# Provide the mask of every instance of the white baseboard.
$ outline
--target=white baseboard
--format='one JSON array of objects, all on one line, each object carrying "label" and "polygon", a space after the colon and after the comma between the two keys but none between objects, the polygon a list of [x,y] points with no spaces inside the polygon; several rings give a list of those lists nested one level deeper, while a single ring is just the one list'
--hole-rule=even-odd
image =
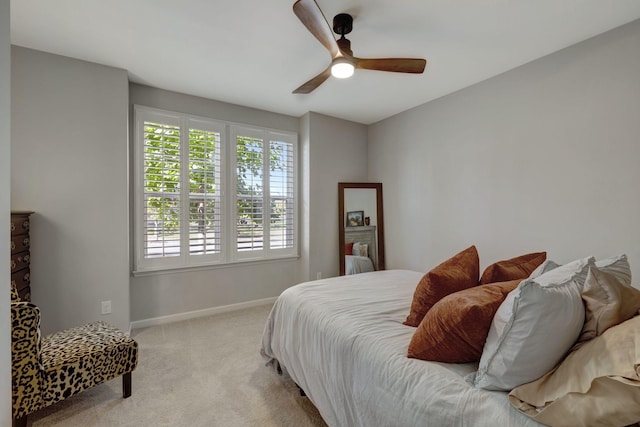
[{"label": "white baseboard", "polygon": [[213,307],[205,309],[158,317],[134,321],[130,322],[130,331],[140,328],[161,325],[186,320],[239,310],[268,304],[272,304],[276,301],[277,297],[272,297],[263,299],[234,304],[223,306]]}]

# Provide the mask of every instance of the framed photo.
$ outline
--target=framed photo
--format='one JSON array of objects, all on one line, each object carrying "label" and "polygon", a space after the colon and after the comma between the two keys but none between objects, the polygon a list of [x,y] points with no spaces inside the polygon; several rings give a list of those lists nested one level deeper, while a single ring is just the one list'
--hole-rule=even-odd
[{"label": "framed photo", "polygon": [[363,226],[364,211],[350,211],[352,212],[347,212],[347,219],[346,217],[347,227]]}]

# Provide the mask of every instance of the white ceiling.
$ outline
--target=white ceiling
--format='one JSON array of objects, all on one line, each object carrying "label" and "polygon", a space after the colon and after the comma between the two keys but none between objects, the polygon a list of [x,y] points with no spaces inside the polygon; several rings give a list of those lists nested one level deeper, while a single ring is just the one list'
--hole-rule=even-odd
[{"label": "white ceiling", "polygon": [[313,111],[366,124],[372,123],[493,76],[633,20],[640,18],[640,0],[316,0],[330,24],[337,13],[346,12],[354,15],[354,28],[349,37],[355,55],[361,57],[422,57],[428,60],[425,74],[411,75],[363,70],[346,80],[330,79],[309,95],[293,95],[291,91],[326,68],[331,60],[328,52],[302,25],[292,11],[293,0],[13,0],[11,4],[11,35],[13,44],[126,69],[132,82],[295,116]]}]

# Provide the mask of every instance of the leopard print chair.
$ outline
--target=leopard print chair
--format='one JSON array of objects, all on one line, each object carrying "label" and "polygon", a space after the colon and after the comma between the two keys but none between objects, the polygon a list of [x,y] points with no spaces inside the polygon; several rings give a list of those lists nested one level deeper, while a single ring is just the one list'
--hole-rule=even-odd
[{"label": "leopard print chair", "polygon": [[131,373],[137,365],[138,345],[132,338],[104,322],[96,322],[41,337],[40,332],[40,312],[38,307],[30,302],[21,301],[12,286],[11,299],[12,341],[12,382],[13,426],[26,426],[27,416],[35,411],[67,398],[79,392],[119,376],[123,376],[123,396],[127,399],[131,394]]}]

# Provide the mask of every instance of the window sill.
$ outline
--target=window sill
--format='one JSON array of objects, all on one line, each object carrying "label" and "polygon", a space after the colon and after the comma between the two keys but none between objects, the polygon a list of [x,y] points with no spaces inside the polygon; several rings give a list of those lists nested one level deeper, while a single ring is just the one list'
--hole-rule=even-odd
[{"label": "window sill", "polygon": [[147,270],[131,271],[131,277],[139,277],[170,274],[175,274],[205,270],[210,270],[236,268],[257,265],[284,262],[291,262],[299,260],[300,256],[286,256],[279,258],[274,258],[255,260],[239,261],[216,264],[200,265],[184,267],[173,267],[161,268],[153,270]]}]

